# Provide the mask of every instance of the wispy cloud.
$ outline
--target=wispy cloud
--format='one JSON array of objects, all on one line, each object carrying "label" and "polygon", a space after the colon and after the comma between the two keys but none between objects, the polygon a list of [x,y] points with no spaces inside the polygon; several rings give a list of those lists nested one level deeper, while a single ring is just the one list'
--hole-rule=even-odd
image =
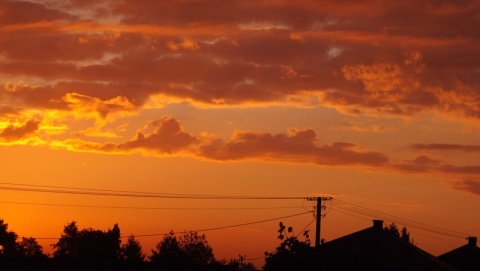
[{"label": "wispy cloud", "polygon": [[411,147],[417,150],[428,151],[453,151],[474,152],[480,152],[480,145],[469,145],[453,144],[435,143],[432,143],[428,144],[415,144]]},{"label": "wispy cloud", "polygon": [[461,180],[463,181],[459,181],[452,184],[452,187],[458,190],[459,190],[474,194],[475,195],[480,196],[480,181],[470,180]]}]

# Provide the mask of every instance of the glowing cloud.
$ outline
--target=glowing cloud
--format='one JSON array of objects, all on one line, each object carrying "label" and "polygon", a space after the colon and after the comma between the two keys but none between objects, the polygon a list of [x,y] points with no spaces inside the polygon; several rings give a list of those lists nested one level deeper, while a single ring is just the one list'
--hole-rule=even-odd
[{"label": "glowing cloud", "polygon": [[[0,4],[5,15],[0,22],[2,32],[0,74],[13,78],[19,77],[35,84],[37,91],[43,93],[32,99],[32,92],[26,89],[6,94],[9,99],[22,102],[27,107],[62,108],[58,101],[72,93],[106,101],[122,96],[138,107],[147,106],[150,98],[160,95],[210,107],[272,104],[279,103],[295,106],[306,106],[299,102],[307,94],[322,98],[315,106],[330,106],[342,112],[371,113],[378,109],[384,114],[399,116],[420,115],[425,112],[435,112],[459,118],[480,119],[480,107],[474,102],[478,97],[479,76],[474,67],[478,70],[478,33],[472,30],[478,3],[470,1],[445,5],[430,0],[420,4],[422,13],[408,8],[411,2],[355,4],[338,1],[327,3],[307,0],[293,3],[288,1],[271,2],[249,1],[222,3],[215,1],[188,2],[176,1],[157,3],[142,1],[112,1],[96,4],[89,8],[80,1],[74,1],[69,5],[8,1]],[[393,20],[389,14],[393,11],[409,20]],[[174,86],[193,86],[181,89]]]},{"label": "glowing cloud", "polygon": [[158,121],[152,122],[147,127],[155,127],[154,131],[150,134],[138,132],[132,140],[119,144],[110,143],[106,144],[89,143],[77,140],[67,140],[62,143],[54,143],[55,146],[80,151],[86,151],[124,153],[139,151],[151,155],[166,155],[178,154],[191,156],[204,159],[223,161],[259,160],[286,163],[309,163],[326,166],[355,165],[371,167],[378,167],[388,163],[388,158],[377,152],[365,151],[357,145],[350,143],[337,142],[330,145],[316,145],[317,135],[315,131],[311,129],[300,130],[296,129],[290,129],[288,134],[274,134],[251,131],[237,131],[228,142],[204,133],[197,136],[186,133],[177,121],[171,117],[165,116]]},{"label": "glowing cloud", "polygon": [[33,119],[19,126],[13,125],[13,124],[0,131],[0,138],[8,142],[20,140],[32,135],[33,134],[39,129],[39,125],[40,121]]}]

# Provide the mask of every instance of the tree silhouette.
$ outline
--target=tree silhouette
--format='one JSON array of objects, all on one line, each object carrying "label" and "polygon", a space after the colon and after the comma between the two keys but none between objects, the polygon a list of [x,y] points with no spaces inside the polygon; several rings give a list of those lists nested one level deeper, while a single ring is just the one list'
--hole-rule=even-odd
[{"label": "tree silhouette", "polygon": [[15,232],[11,231],[8,230],[8,224],[4,223],[4,221],[0,219],[0,259],[14,259],[19,257],[20,256],[18,248],[16,241],[18,237],[18,236]]},{"label": "tree silhouette", "polygon": [[185,260],[191,264],[196,265],[207,265],[213,263],[215,259],[214,260],[213,249],[208,243],[204,234],[200,235],[196,232],[189,232],[180,237],[180,244],[181,244],[186,257]]},{"label": "tree silhouette", "polygon": [[384,230],[394,236],[408,243],[413,244],[414,244],[414,242],[412,238],[411,240],[410,234],[407,229],[406,227],[403,227],[401,231],[399,231],[395,223],[393,221],[392,223],[384,227]]},{"label": "tree silhouette", "polygon": [[106,232],[90,228],[79,231],[75,221],[72,221],[70,224],[66,225],[60,239],[53,247],[55,250],[54,257],[58,259],[70,261],[96,262],[107,261],[115,261],[121,259],[121,249],[120,230],[117,224],[116,224]]},{"label": "tree silhouette", "polygon": [[215,262],[213,250],[208,243],[204,234],[199,236],[197,232],[189,232],[177,238],[172,230],[168,235],[164,236],[163,240],[156,244],[156,250],[152,250],[152,254],[149,259],[153,262],[171,266],[179,265],[198,266],[202,266],[211,264]]},{"label": "tree silhouette", "polygon": [[157,243],[156,250],[152,250],[152,254],[149,259],[153,262],[165,264],[169,265],[173,265],[181,263],[185,257],[183,249],[182,249],[178,240],[173,231],[170,231],[170,233],[164,236],[163,240]]},{"label": "tree silhouette", "polygon": [[145,254],[143,254],[142,249],[142,247],[137,239],[132,235],[131,234],[127,240],[126,244],[122,245],[122,255],[124,260],[128,262],[136,263],[143,262],[145,258]]},{"label": "tree silhouette", "polygon": [[43,249],[38,243],[35,238],[29,237],[31,238],[22,237],[21,241],[17,241],[18,236],[15,232],[8,230],[8,225],[2,220],[0,220],[0,270],[40,270],[42,265],[45,263],[48,257],[43,253]]},{"label": "tree silhouette", "polygon": [[105,247],[107,250],[107,258],[111,259],[112,260],[117,260],[121,258],[122,251],[121,246],[121,232],[119,227],[118,224],[114,224],[113,228],[108,230],[104,235],[105,237]]},{"label": "tree silhouette", "polygon": [[18,243],[18,246],[20,251],[23,256],[27,258],[38,259],[42,259],[48,257],[43,253],[43,249],[39,244],[36,239],[32,237],[26,238],[27,237],[22,237],[22,241]]},{"label": "tree silhouette", "polygon": [[77,247],[78,238],[79,234],[78,227],[75,221],[72,222],[64,226],[64,229],[58,242],[52,245],[54,249],[54,257],[60,259],[73,259],[77,257],[77,253],[78,245]]},{"label": "tree silhouette", "polygon": [[298,237],[293,234],[293,228],[291,227],[286,228],[282,222],[279,222],[278,239],[282,241],[276,249],[276,251],[272,253],[265,252],[265,264],[263,268],[266,271],[271,271],[310,270],[314,270],[314,250],[310,246],[310,241],[308,231],[304,232],[305,241],[298,240]]}]

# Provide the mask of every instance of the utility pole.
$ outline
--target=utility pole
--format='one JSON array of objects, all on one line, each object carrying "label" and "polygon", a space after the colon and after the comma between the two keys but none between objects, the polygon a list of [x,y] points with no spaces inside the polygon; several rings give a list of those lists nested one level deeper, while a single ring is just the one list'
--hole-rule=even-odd
[{"label": "utility pole", "polygon": [[311,198],[307,198],[307,201],[316,201],[317,205],[316,206],[316,216],[315,214],[316,220],[316,228],[315,243],[315,247],[319,247],[321,239],[320,238],[321,220],[322,216],[321,211],[325,209],[325,207],[322,203],[322,201],[332,200],[334,198],[330,197],[313,197]]},{"label": "utility pole", "polygon": [[243,262],[246,257],[246,255],[239,255],[239,270],[242,271],[243,269]]},{"label": "utility pole", "polygon": [[316,202],[317,200],[316,213],[316,228],[315,243],[315,247],[318,247],[320,244],[320,237],[321,219],[322,202],[322,198],[321,197],[317,197]]}]

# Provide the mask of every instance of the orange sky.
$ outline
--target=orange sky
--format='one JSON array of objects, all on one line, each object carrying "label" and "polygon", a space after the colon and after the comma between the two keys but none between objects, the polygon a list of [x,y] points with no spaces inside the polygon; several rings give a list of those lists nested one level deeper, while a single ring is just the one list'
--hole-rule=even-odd
[{"label": "orange sky", "polygon": [[[18,184],[169,193],[288,197],[331,196],[339,200],[420,223],[438,226],[467,235],[480,235],[480,6],[479,1],[385,1],[377,0],[349,1],[283,0],[243,1],[191,0],[184,1],[108,0],[87,0],[10,1],[0,1],[0,151],[0,216],[21,236],[58,237],[65,224],[75,219],[80,227],[106,229],[118,222],[124,236],[201,229],[232,225],[301,213],[312,208],[312,203],[301,200],[226,200],[154,199],[47,193],[8,190]],[[252,259],[275,247],[278,221],[206,232],[217,258],[236,258],[240,253]],[[369,226],[371,219],[384,217],[371,217],[327,204],[327,215],[322,223],[322,238],[329,240]],[[464,239],[410,228],[418,246],[436,255],[464,244]],[[283,220],[299,232],[314,218],[310,214]],[[140,238],[147,253],[162,236]],[[55,240],[39,239],[46,250]],[[143,207],[180,208],[147,210]]]}]

